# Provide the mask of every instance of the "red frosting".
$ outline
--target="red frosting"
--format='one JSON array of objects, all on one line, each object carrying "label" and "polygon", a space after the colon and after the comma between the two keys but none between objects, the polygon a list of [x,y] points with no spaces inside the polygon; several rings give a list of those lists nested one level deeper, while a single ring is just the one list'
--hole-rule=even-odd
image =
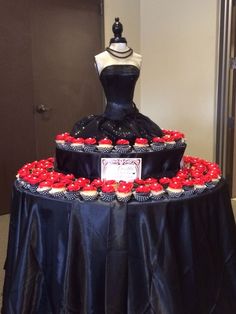
[{"label": "red frosting", "polygon": [[97,190],[95,186],[91,184],[89,184],[85,185],[82,189],[84,191],[96,191]]},{"label": "red frosting", "polygon": [[76,191],[74,192],[79,191],[80,187],[80,185],[75,183],[71,183],[71,184],[67,186],[67,191],[71,192]]},{"label": "red frosting", "polygon": [[67,132],[60,134],[56,136],[56,140],[66,140],[69,135],[69,133]]},{"label": "red frosting", "polygon": [[157,182],[158,180],[155,178],[148,178],[145,180],[145,184],[152,184]]},{"label": "red frosting", "polygon": [[136,190],[137,193],[149,193],[150,191],[150,187],[146,185],[141,185],[137,187]]},{"label": "red frosting", "polygon": [[52,186],[52,188],[61,188],[65,187],[65,184],[62,182],[56,182],[58,183],[53,183]]},{"label": "red frosting", "polygon": [[103,181],[99,178],[95,179],[90,183],[93,185],[97,188],[102,186],[103,185]]},{"label": "red frosting", "polygon": [[120,139],[116,141],[116,145],[129,145],[129,141],[125,139]]},{"label": "red frosting", "polygon": [[78,138],[75,138],[73,143],[80,144],[84,144],[84,138],[80,138],[82,137]]},{"label": "red frosting", "polygon": [[102,144],[112,145],[112,141],[110,139],[106,138],[99,140],[100,141],[97,143]]},{"label": "red frosting", "polygon": [[163,184],[166,185],[164,184],[169,184],[171,180],[169,179],[171,178],[163,177],[158,181],[163,185]]},{"label": "red frosting", "polygon": [[102,187],[102,192],[107,193],[111,193],[115,192],[115,190],[114,185],[106,184],[105,183]]},{"label": "red frosting", "polygon": [[176,181],[172,181],[169,183],[169,187],[173,189],[182,189],[182,185],[183,186],[181,182]]},{"label": "red frosting", "polygon": [[94,138],[87,138],[84,140],[84,144],[89,145],[95,145],[96,143],[96,139]]},{"label": "red frosting", "polygon": [[158,192],[159,191],[163,191],[163,186],[161,184],[157,183],[154,183],[150,185],[150,189],[153,191]]},{"label": "red frosting", "polygon": [[144,145],[148,144],[148,140],[145,138],[136,138],[135,143],[136,144],[140,144]]},{"label": "red frosting", "polygon": [[152,140],[153,143],[163,143],[166,141],[162,138],[158,137],[154,137]]},{"label": "red frosting", "polygon": [[131,183],[124,182],[120,182],[117,188],[117,191],[123,193],[128,193],[132,191],[133,184]]}]

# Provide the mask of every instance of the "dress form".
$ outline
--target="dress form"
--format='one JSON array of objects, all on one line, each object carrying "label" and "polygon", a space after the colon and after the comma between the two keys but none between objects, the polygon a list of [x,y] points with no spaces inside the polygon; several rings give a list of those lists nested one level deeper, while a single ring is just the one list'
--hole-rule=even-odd
[{"label": "dress form", "polygon": [[137,137],[144,137],[150,140],[156,136],[162,136],[162,132],[158,125],[157,125],[147,117],[141,114],[136,107],[133,101],[133,96],[136,82],[139,76],[142,58],[141,56],[128,47],[126,39],[120,35],[122,35],[123,28],[117,17],[113,26],[114,38],[111,39],[109,47],[103,52],[95,56],[95,64],[97,68],[100,80],[103,87],[107,102],[105,110],[102,115],[94,116],[94,115],[86,117],[75,124],[70,135],[77,137],[96,137],[97,140],[108,136],[115,144],[117,139],[123,138],[129,140],[132,145]]}]

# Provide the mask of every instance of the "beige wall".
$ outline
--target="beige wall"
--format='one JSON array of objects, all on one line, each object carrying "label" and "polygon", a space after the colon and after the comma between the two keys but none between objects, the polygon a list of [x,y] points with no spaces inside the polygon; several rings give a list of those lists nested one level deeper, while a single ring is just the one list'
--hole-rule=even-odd
[{"label": "beige wall", "polygon": [[141,75],[141,93],[136,95],[136,99],[141,105],[141,112],[149,116],[163,128],[182,130],[186,133],[188,144],[187,153],[212,160],[214,156],[214,132],[216,63],[217,39],[217,6],[218,0],[182,0],[178,1],[164,0],[126,0],[119,1],[105,0],[105,31],[106,45],[112,34],[111,27],[115,16],[120,16],[121,20],[124,25],[124,34],[132,47],[143,55],[143,63]]}]

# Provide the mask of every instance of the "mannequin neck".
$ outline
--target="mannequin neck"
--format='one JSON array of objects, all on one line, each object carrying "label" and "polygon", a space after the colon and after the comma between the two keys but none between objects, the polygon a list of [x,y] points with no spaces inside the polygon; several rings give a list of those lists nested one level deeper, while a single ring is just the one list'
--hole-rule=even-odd
[{"label": "mannequin neck", "polygon": [[109,48],[111,48],[113,50],[120,52],[124,52],[130,49],[127,45],[126,43],[114,43],[110,44]]}]

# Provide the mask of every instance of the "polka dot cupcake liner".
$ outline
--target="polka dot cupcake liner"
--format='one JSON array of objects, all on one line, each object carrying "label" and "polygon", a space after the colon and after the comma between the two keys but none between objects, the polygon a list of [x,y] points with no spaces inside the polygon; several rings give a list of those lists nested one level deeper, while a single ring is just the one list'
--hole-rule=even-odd
[{"label": "polka dot cupcake liner", "polygon": [[143,146],[144,147],[135,146],[134,144],[133,148],[135,151],[140,153],[147,152],[149,149],[149,147]]},{"label": "polka dot cupcake liner", "polygon": [[94,152],[96,150],[96,146],[94,145],[84,145],[84,151],[87,152]]},{"label": "polka dot cupcake liner", "polygon": [[164,198],[165,197],[165,193],[163,190],[163,193],[159,194],[151,193],[151,198],[154,200],[159,200]]},{"label": "polka dot cupcake liner", "polygon": [[118,200],[118,201],[123,202],[128,202],[131,198],[132,195],[123,196],[117,195],[116,196]]},{"label": "polka dot cupcake liner", "polygon": [[80,196],[79,192],[65,192],[65,198],[69,200],[74,200],[79,198]]},{"label": "polka dot cupcake liner", "polygon": [[183,194],[186,196],[190,196],[194,194],[195,193],[195,189],[193,187],[192,189],[186,190],[184,190]]},{"label": "polka dot cupcake liner", "polygon": [[101,192],[100,197],[101,200],[106,202],[110,202],[114,200],[115,198],[115,193],[105,193]]},{"label": "polka dot cupcake liner", "polygon": [[203,188],[197,188],[196,187],[195,192],[199,194],[203,192],[204,190],[205,192],[206,187],[201,187]]},{"label": "polka dot cupcake liner", "polygon": [[33,185],[29,184],[28,188],[30,192],[35,193],[37,190],[38,186],[37,185]]},{"label": "polka dot cupcake liner", "polygon": [[101,147],[97,146],[97,150],[102,153],[108,153],[112,151],[113,147]]},{"label": "polka dot cupcake liner", "polygon": [[183,194],[182,190],[181,192],[177,192],[167,191],[169,197],[172,198],[178,198]]},{"label": "polka dot cupcake liner", "polygon": [[131,146],[129,145],[116,145],[115,147],[115,151],[117,151],[119,153],[127,153],[131,151]]},{"label": "polka dot cupcake liner", "polygon": [[48,193],[51,197],[56,198],[64,198],[65,194],[64,191],[63,192],[49,193]]},{"label": "polka dot cupcake liner", "polygon": [[142,193],[138,193],[134,192],[133,194],[136,201],[137,200],[139,202],[144,202],[148,200],[149,200],[150,196],[150,193],[144,193],[146,194]]},{"label": "polka dot cupcake liner", "polygon": [[71,150],[77,152],[82,152],[84,149],[83,150],[84,146],[83,145],[79,145],[77,146],[71,146]]},{"label": "polka dot cupcake liner", "polygon": [[160,151],[165,149],[165,145],[164,144],[162,145],[152,143],[151,146],[152,150],[155,151]]},{"label": "polka dot cupcake liner", "polygon": [[49,189],[43,190],[37,190],[37,192],[41,195],[48,195],[50,190],[51,190],[50,187]]},{"label": "polka dot cupcake liner", "polygon": [[80,194],[83,199],[83,200],[88,201],[93,201],[97,199],[98,193],[97,193],[93,195],[88,195],[84,194],[81,192]]}]

